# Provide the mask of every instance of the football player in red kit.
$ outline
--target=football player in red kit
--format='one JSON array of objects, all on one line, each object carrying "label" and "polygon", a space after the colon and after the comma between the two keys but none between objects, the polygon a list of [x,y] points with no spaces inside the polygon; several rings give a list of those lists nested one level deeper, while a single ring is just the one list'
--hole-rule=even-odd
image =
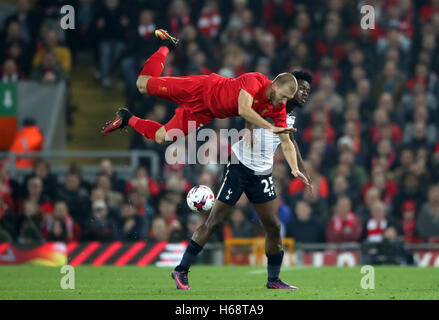
[{"label": "football player in red kit", "polygon": [[[199,75],[179,77],[160,77],[168,53],[177,47],[179,41],[162,29],[156,29],[155,36],[161,41],[161,46],[146,62],[137,80],[137,87],[142,94],[146,94],[173,101],[179,105],[172,119],[164,125],[151,120],[144,120],[132,115],[127,109],[119,110],[115,119],[107,123],[102,132],[105,135],[117,129],[130,126],[144,136],[161,144],[168,144],[180,137],[211,122],[214,118],[226,118],[236,116],[240,116],[256,126],[271,130],[277,134],[293,132],[295,128],[288,128],[286,122],[286,103],[295,96],[298,86],[296,78],[290,73],[283,73],[279,75],[272,81],[262,74],[258,73],[247,73],[235,78],[226,78],[213,73],[209,75]],[[271,118],[271,123],[263,118]]]}]

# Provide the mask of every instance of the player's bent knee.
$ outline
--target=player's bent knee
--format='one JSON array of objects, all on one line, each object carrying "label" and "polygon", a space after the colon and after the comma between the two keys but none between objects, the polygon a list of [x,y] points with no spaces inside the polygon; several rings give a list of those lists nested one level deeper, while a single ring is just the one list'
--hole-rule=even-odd
[{"label": "player's bent knee", "polygon": [[222,221],[215,219],[212,220],[208,221],[207,220],[205,224],[209,231],[213,232],[219,229],[222,224]]},{"label": "player's bent knee", "polygon": [[139,76],[137,80],[136,85],[140,93],[145,94],[147,94],[147,83],[151,76],[143,75],[141,76]]},{"label": "player's bent knee", "polygon": [[280,222],[273,222],[266,226],[265,227],[267,235],[271,238],[275,238],[280,237],[281,230],[281,226]]},{"label": "player's bent knee", "polygon": [[164,127],[160,127],[162,128],[158,129],[155,135],[155,141],[158,143],[162,145],[165,145],[169,143],[166,139],[166,129],[165,131]]}]

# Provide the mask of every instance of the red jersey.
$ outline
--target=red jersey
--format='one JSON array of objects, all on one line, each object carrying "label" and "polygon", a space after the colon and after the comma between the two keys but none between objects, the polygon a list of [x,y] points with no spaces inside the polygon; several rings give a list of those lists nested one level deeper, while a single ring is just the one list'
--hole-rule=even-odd
[{"label": "red jersey", "polygon": [[253,97],[253,108],[258,114],[264,118],[271,118],[277,127],[287,127],[286,120],[286,104],[281,105],[276,107],[272,105],[266,94],[266,88],[271,82],[264,74],[256,73],[246,73],[236,78],[226,78],[214,73],[207,76],[204,80],[204,87],[202,100],[204,105],[212,114],[215,118],[226,118],[235,116],[239,116],[238,107],[238,99],[241,88]]}]

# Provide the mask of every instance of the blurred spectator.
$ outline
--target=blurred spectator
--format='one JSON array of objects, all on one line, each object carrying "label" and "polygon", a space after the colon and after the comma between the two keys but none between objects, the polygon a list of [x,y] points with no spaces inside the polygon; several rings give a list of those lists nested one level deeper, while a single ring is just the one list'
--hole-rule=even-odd
[{"label": "blurred spectator", "polygon": [[[42,151],[43,146],[44,142],[44,137],[40,129],[37,125],[35,120],[31,118],[25,118],[23,121],[23,125],[21,129],[16,132],[14,139],[9,149],[9,152],[17,154],[23,154]],[[15,165],[18,168],[29,168],[33,167],[34,161],[31,156],[26,158],[17,158]]]},{"label": "blurred spectator", "polygon": [[[331,112],[341,114],[343,110],[344,106],[344,102],[342,97],[336,92],[336,83],[334,79],[329,75],[323,75],[320,79],[317,91],[313,95],[313,96],[308,103],[307,107],[314,110],[314,101],[313,97],[314,97],[318,94],[322,94],[322,97]],[[327,111],[329,110],[324,110]]]},{"label": "blurred spectator", "polygon": [[57,198],[59,200],[66,202],[71,216],[82,228],[86,221],[89,216],[90,208],[90,203],[87,191],[80,187],[80,177],[78,173],[73,172],[69,172],[65,178],[64,185],[59,191]]},{"label": "blurred spectator", "polygon": [[181,192],[187,192],[193,187],[185,177],[183,169],[185,165],[181,164],[177,164],[171,165],[165,164],[164,168],[166,181],[160,185],[162,190],[167,190]]},{"label": "blurred spectator", "polygon": [[403,142],[408,145],[414,138],[414,128],[416,123],[421,122],[425,124],[426,128],[425,137],[426,135],[426,141],[421,141],[426,145],[430,147],[435,143],[438,137],[437,135],[437,131],[436,127],[431,119],[432,117],[428,114],[432,112],[430,112],[427,106],[421,104],[416,106],[413,113],[413,122],[406,123],[404,129],[404,135]]},{"label": "blurred spectator", "polygon": [[27,185],[27,181],[32,177],[36,177],[40,178],[43,184],[43,194],[50,199],[55,199],[58,191],[58,183],[56,175],[51,172],[50,168],[50,164],[45,160],[41,159],[37,159],[34,164],[32,172],[23,179],[23,185]]},{"label": "blurred spectator", "polygon": [[181,48],[184,54],[178,66],[180,70],[184,71],[189,74],[208,74],[210,70],[215,54],[212,43],[209,40],[204,34],[198,31],[196,27],[191,24],[186,24],[182,30],[182,44]]},{"label": "blurred spectator", "polygon": [[423,241],[419,237],[417,233],[416,226],[416,217],[417,207],[415,202],[411,200],[406,200],[403,204],[400,211],[401,216],[400,219],[400,233],[401,233],[405,243],[417,243]]},{"label": "blurred spectator", "polygon": [[365,194],[369,188],[373,186],[377,188],[381,194],[381,198],[386,205],[391,205],[393,198],[398,192],[398,188],[396,184],[392,181],[387,178],[385,174],[385,169],[381,166],[377,166],[372,169],[371,180],[365,183],[362,190],[363,200]]},{"label": "blurred spectator", "polygon": [[13,59],[6,59],[1,67],[0,74],[1,82],[4,83],[16,83],[24,78],[22,76],[18,71],[18,67]]},{"label": "blurred spectator", "polygon": [[24,203],[22,212],[20,213],[18,225],[18,233],[17,242],[24,245],[41,244],[44,240],[40,229],[42,219],[38,212],[38,206],[36,202],[29,200]]},{"label": "blurred spectator", "polygon": [[311,142],[312,140],[316,140],[320,138],[325,140],[326,143],[333,145],[335,144],[336,132],[334,128],[331,124],[328,119],[327,113],[323,110],[317,110],[312,112],[311,117],[311,124],[304,131],[302,139],[305,142]]},{"label": "blurred spectator", "polygon": [[160,194],[160,188],[156,181],[151,178],[146,167],[140,166],[136,170],[132,179],[128,181],[125,188],[125,192],[128,193],[134,188],[136,188],[138,192],[142,192],[142,195],[145,196],[146,201],[149,195],[156,196]]},{"label": "blurred spectator", "polygon": [[5,229],[0,226],[0,243],[9,242],[11,243],[13,240],[11,235]]},{"label": "blurred spectator", "polygon": [[145,9],[140,12],[137,24],[134,25],[132,30],[128,34],[126,55],[121,63],[121,70],[127,86],[127,96],[129,104],[140,96],[136,83],[137,78],[147,58],[153,54],[155,48],[154,33],[156,28],[155,21],[155,15],[153,11],[148,9]]},{"label": "blurred spectator", "polygon": [[371,216],[372,205],[376,202],[380,201],[381,196],[380,193],[379,189],[375,187],[371,187],[366,191],[364,205],[359,206],[357,210],[358,215],[365,224],[370,218]]},{"label": "blurred spectator", "polygon": [[19,195],[20,191],[20,186],[15,180],[11,178],[7,168],[4,162],[0,161],[0,198],[2,201],[2,206],[0,209],[0,212],[4,212],[2,210],[6,210],[6,207],[11,210],[15,210],[15,202]]},{"label": "blurred spectator", "polygon": [[339,152],[338,162],[338,166],[330,171],[329,177],[332,181],[336,175],[343,175],[348,181],[351,192],[357,193],[361,188],[367,181],[367,174],[363,166],[356,164],[354,154],[351,150],[346,149]]},{"label": "blurred spectator", "polygon": [[163,241],[167,241],[169,236],[169,233],[167,229],[165,220],[161,217],[157,217],[153,219],[151,228],[149,236],[149,240]]},{"label": "blurred spectator", "polygon": [[168,14],[169,18],[168,23],[169,28],[168,30],[171,34],[178,35],[186,24],[191,24],[190,9],[184,0],[174,0],[170,3]]},{"label": "blurred spectator", "polygon": [[333,216],[328,222],[326,228],[326,237],[328,242],[335,242],[339,243],[348,242],[359,242],[362,232],[362,225],[361,221],[353,211],[352,213],[351,205],[351,201],[346,197],[340,197],[337,202],[334,209]]},{"label": "blurred spectator", "polygon": [[291,26],[294,20],[293,17],[294,9],[293,0],[270,0],[265,2],[263,10],[264,16],[264,20],[266,25],[267,31],[271,33],[278,38],[282,37],[285,33],[287,27]]},{"label": "blurred spectator", "polygon": [[234,207],[229,220],[224,226],[224,230],[225,238],[251,238],[255,236],[255,228],[246,216],[243,209],[239,207]]},{"label": "blurred spectator", "polygon": [[379,242],[383,241],[385,230],[390,226],[389,219],[387,216],[385,204],[379,200],[374,202],[371,206],[371,212],[370,217],[367,222],[365,226],[366,236],[366,241],[371,242]]},{"label": "blurred spectator", "polygon": [[52,225],[49,232],[47,237],[47,241],[62,242],[66,242],[68,241],[68,237],[65,222],[61,219],[55,219],[52,221]]},{"label": "blurred spectator", "polygon": [[199,178],[198,183],[200,185],[205,185],[214,190],[216,189],[217,181],[218,183],[217,178],[215,174],[216,173],[211,170],[207,169],[204,169],[201,174]]},{"label": "blurred spectator", "polygon": [[363,254],[363,259],[364,263],[371,264],[385,264],[408,265],[413,265],[414,261],[413,257],[410,251],[404,248],[404,244],[402,240],[398,235],[394,227],[388,227],[384,232],[383,236],[383,240],[379,242],[368,242],[364,244],[362,248]]},{"label": "blurred spectator", "polygon": [[127,198],[130,203],[137,209],[137,211],[141,216],[152,214],[152,212],[149,212],[147,203],[145,198],[141,196],[143,195],[136,189],[138,188],[133,188],[127,195]]},{"label": "blurred spectator", "polygon": [[78,175],[80,182],[80,188],[85,190],[86,192],[90,193],[92,189],[93,186],[92,185],[89,181],[83,178],[83,171],[81,166],[76,163],[73,163],[69,166],[68,173],[72,173]]},{"label": "blurred spectator", "polygon": [[218,36],[218,32],[221,25],[221,14],[218,5],[218,0],[207,0],[205,5],[202,10],[198,22],[198,28],[206,37],[211,38],[215,38]]},{"label": "blurred spectator", "polygon": [[[225,239],[232,238],[252,238],[256,236],[255,229],[251,222],[246,218],[245,214],[243,209],[237,206],[235,206],[227,222],[223,224],[223,233]],[[231,246],[232,257],[231,259],[233,264],[249,264],[249,255],[251,251],[251,246],[242,245],[240,246]]]},{"label": "blurred spectator", "polygon": [[407,124],[404,130],[404,143],[414,149],[423,148],[428,148],[432,147],[437,140],[436,135],[436,125],[431,125],[427,127],[426,121],[416,121],[416,122],[412,124]]},{"label": "blurred spectator", "polygon": [[392,144],[392,140],[384,138],[380,140],[379,140],[371,162],[371,168],[373,168],[377,165],[382,165],[388,170],[394,167],[394,166],[396,159],[396,153]]},{"label": "blurred spectator", "polygon": [[76,2],[75,11],[75,16],[76,20],[77,28],[73,33],[70,33],[72,37],[70,41],[72,45],[70,46],[74,53],[78,50],[87,48],[88,47],[94,47],[96,39],[95,40],[94,27],[95,5],[94,0],[80,0]]},{"label": "blurred spectator", "polygon": [[147,229],[146,220],[140,216],[135,207],[133,207],[130,203],[126,202],[121,206],[119,218],[117,220],[117,239],[125,241],[131,241],[146,240],[147,236]]},{"label": "blurred spectator", "polygon": [[[332,11],[332,15],[328,14],[327,16],[327,20],[324,25],[322,34],[320,34],[314,44],[316,52],[316,54],[320,57],[327,55],[333,56],[337,61],[341,61],[344,57],[345,53],[345,47],[342,35],[341,22],[340,16],[336,13]],[[331,19],[328,18],[331,17]]]},{"label": "blurred spectator", "polygon": [[[329,187],[327,179],[317,171],[314,165],[309,161],[305,159],[304,163],[306,171],[312,179],[313,186],[313,190],[321,197],[326,198],[329,196]],[[304,190],[306,185],[299,179],[293,179],[290,183],[288,191],[290,196],[294,196],[295,194]]]},{"label": "blurred spectator", "polygon": [[109,215],[108,208],[104,201],[97,201],[91,204],[92,211],[89,217],[85,222],[85,226],[82,237],[83,240],[94,241],[110,241],[114,239],[115,233],[115,228],[114,223],[112,219]]},{"label": "blurred spectator", "polygon": [[342,196],[346,196],[354,203],[356,203],[357,196],[350,187],[348,181],[345,176],[341,175],[337,175],[334,179],[332,183],[332,187],[329,189],[331,190],[329,198],[329,205],[332,206],[337,202],[338,198]]},{"label": "blurred spectator", "polygon": [[402,131],[400,127],[396,123],[392,123],[389,118],[388,112],[384,109],[376,109],[373,114],[374,124],[369,131],[371,141],[375,143],[384,138],[390,138],[398,146],[402,141]]},{"label": "blurred spectator", "polygon": [[110,177],[103,173],[102,173],[98,175],[97,180],[97,188],[98,188],[104,191],[106,202],[107,204],[110,209],[115,209],[120,207],[123,202],[123,195],[119,192],[113,190],[112,187]]},{"label": "blurred spectator", "polygon": [[125,32],[130,22],[128,17],[123,10],[120,4],[119,0],[105,0],[104,5],[97,10],[95,18],[99,42],[99,71],[96,75],[104,88],[109,88],[112,84],[110,77],[114,67],[117,65],[126,47],[125,42]]},{"label": "blurred spectator", "polygon": [[100,173],[106,175],[110,178],[111,185],[113,190],[121,193],[125,192],[125,182],[123,179],[119,178],[117,173],[114,169],[112,162],[108,159],[103,159],[100,163]]},{"label": "blurred spectator", "polygon": [[412,164],[413,164],[415,160],[415,156],[414,152],[411,148],[407,147],[403,147],[399,153],[399,160],[398,165],[395,169],[391,174],[392,180],[398,185],[402,184],[402,179],[405,174],[406,173],[410,171],[410,168]]},{"label": "blurred spectator", "polygon": [[8,206],[0,196],[0,242],[10,242],[14,241],[17,235],[18,229],[17,231],[18,216],[15,212],[11,211]]},{"label": "blurred spectator", "polygon": [[434,185],[429,188],[428,195],[428,202],[423,205],[420,211],[416,220],[416,227],[420,237],[427,242],[439,242],[439,185]]},{"label": "blurred spectator", "polygon": [[166,224],[167,233],[170,235],[173,230],[180,227],[179,225],[179,221],[176,214],[177,210],[176,204],[172,200],[169,196],[164,196],[160,198],[158,205],[158,211],[156,216],[164,219],[164,220]]},{"label": "blurred spectator", "polygon": [[38,32],[41,19],[37,13],[33,10],[31,4],[29,0],[17,0],[17,12],[15,13],[6,20],[5,25],[8,25],[12,21],[17,21],[19,24],[20,34],[20,38],[25,42],[29,44],[33,43],[37,37]]},{"label": "blurred spectator", "polygon": [[298,201],[295,208],[295,216],[288,225],[286,229],[286,236],[294,238],[296,243],[309,243],[324,242],[324,227],[320,220],[312,215],[312,211],[311,207],[307,202],[303,201]]},{"label": "blurred spectator", "polygon": [[22,211],[24,204],[28,201],[32,202],[38,206],[38,213],[41,214],[46,210],[53,211],[53,205],[51,201],[47,195],[43,193],[43,184],[42,179],[37,176],[34,176],[26,181],[26,183],[22,188],[23,191],[22,198],[17,201],[17,211]]},{"label": "blurred spectator", "polygon": [[41,63],[36,65],[32,71],[30,78],[31,80],[43,83],[44,84],[53,84],[69,80],[68,79],[68,75],[59,63],[56,57],[55,53],[49,51],[44,53]]},{"label": "blurred spectator", "polygon": [[373,92],[375,99],[376,99],[384,92],[388,92],[392,94],[394,100],[396,105],[398,105],[405,90],[405,86],[406,78],[404,74],[400,71],[399,71],[395,62],[388,62],[384,65],[383,72],[379,73],[375,82]]},{"label": "blurred spectator", "polygon": [[420,176],[411,171],[404,174],[399,185],[400,186],[398,192],[393,200],[392,204],[393,210],[393,218],[399,218],[401,214],[400,210],[403,204],[409,200],[413,201],[419,209],[426,200],[427,187],[422,183]]},{"label": "blurred spectator", "polygon": [[48,68],[47,66],[48,62],[45,62],[46,57],[50,52],[50,56],[54,56],[61,67],[59,72],[64,72],[68,74],[71,72],[72,64],[72,59],[70,49],[64,46],[59,45],[59,41],[57,33],[52,30],[48,30],[44,35],[44,47],[38,51],[33,58],[33,67],[37,68],[42,65]]},{"label": "blurred spectator", "polygon": [[[60,238],[59,242],[60,241],[68,242],[69,241],[75,241],[79,240],[81,230],[78,224],[71,217],[66,203],[62,201],[59,201],[54,204],[54,211],[50,218],[45,220],[45,225],[43,228],[43,234],[48,241],[50,237]],[[54,225],[56,221],[58,225]]]}]

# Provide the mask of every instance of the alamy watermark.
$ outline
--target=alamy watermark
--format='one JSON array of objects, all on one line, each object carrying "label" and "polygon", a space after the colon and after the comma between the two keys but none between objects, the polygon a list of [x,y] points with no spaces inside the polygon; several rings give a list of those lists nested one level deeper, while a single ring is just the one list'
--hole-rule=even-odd
[{"label": "alamy watermark", "polygon": [[374,267],[369,265],[366,265],[361,268],[361,274],[365,274],[362,278],[360,284],[362,289],[369,290],[367,289],[374,290],[375,288],[375,271]]},{"label": "alamy watermark", "polygon": [[60,12],[63,15],[60,21],[60,27],[65,30],[73,30],[76,28],[75,23],[75,10],[73,6],[69,5],[65,5],[61,7]]},{"label": "alamy watermark", "polygon": [[[189,121],[188,124],[189,133],[186,137],[181,129],[172,129],[166,132],[169,139],[178,138],[175,142],[168,146],[165,153],[165,160],[167,164],[199,164],[203,165],[212,164],[220,164],[224,165],[229,162],[232,164],[238,164],[240,159],[247,157],[255,158],[255,160],[273,156],[276,148],[280,143],[279,136],[269,130],[260,128],[256,128],[252,130],[245,128],[239,130],[235,128],[215,130],[208,128],[197,129],[195,121]],[[230,147],[232,147],[234,156],[230,156]],[[265,172],[260,174],[266,174]]]},{"label": "alamy watermark", "polygon": [[360,23],[361,28],[365,30],[370,29],[375,29],[375,10],[373,6],[369,5],[363,5],[360,10],[361,14],[365,15],[363,16],[362,17]]},{"label": "alamy watermark", "polygon": [[74,290],[75,288],[75,271],[73,266],[67,265],[63,265],[60,271],[61,274],[65,274],[66,275],[62,277],[60,281],[60,287],[64,290],[69,290],[67,289]]}]

